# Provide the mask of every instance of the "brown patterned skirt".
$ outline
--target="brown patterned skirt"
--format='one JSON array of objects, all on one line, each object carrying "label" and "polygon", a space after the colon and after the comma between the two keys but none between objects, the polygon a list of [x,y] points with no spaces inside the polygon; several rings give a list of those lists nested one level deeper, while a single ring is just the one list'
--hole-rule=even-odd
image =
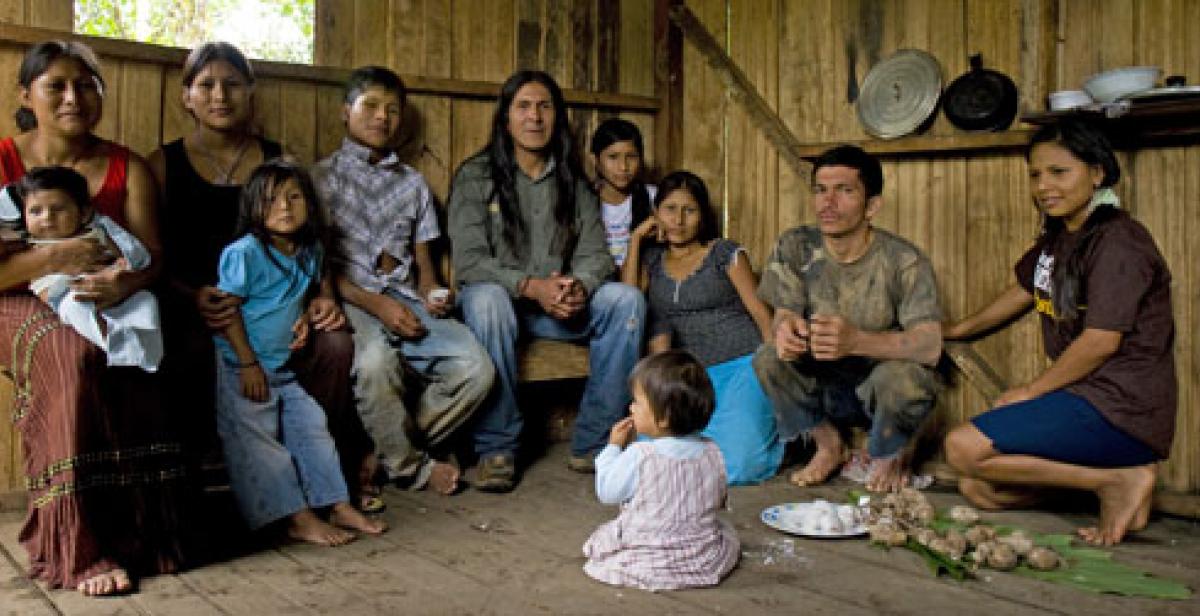
[{"label": "brown patterned skirt", "polygon": [[179,499],[186,494],[179,446],[168,431],[158,377],[136,368],[108,368],[104,352],[87,342],[31,294],[0,293],[0,358],[14,382],[13,421],[21,436],[29,501],[28,516],[18,538],[30,554],[31,576],[56,587],[74,588],[80,581],[120,565],[135,574],[175,571],[183,562]]}]

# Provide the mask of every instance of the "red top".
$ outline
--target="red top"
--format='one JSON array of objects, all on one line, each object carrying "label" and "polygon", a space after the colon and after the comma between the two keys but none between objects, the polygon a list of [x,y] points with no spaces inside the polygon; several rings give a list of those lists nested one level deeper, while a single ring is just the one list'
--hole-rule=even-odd
[{"label": "red top", "polygon": [[[98,192],[92,196],[92,205],[98,212],[111,218],[121,225],[125,226],[125,213],[127,169],[130,151],[123,146],[108,141],[109,163],[103,184]],[[25,175],[26,170],[12,137],[0,140],[0,173],[3,180],[0,184],[6,184],[18,181]]]}]

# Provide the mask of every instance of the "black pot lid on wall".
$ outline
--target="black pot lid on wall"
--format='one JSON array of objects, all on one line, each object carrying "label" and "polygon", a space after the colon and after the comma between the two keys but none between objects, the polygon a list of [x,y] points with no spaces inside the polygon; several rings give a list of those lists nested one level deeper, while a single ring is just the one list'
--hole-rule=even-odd
[{"label": "black pot lid on wall", "polygon": [[971,70],[953,81],[946,89],[941,104],[947,119],[958,128],[976,131],[1002,131],[1009,127],[1016,115],[1018,106],[1017,88],[1009,77],[996,71],[983,68],[981,56],[976,54],[970,57]]}]

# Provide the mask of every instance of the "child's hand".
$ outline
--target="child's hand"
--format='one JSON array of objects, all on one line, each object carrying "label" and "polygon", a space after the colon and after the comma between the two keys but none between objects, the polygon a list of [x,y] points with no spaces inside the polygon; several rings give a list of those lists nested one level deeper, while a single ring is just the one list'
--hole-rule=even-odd
[{"label": "child's hand", "polygon": [[289,346],[289,350],[296,351],[305,347],[308,341],[310,330],[308,314],[301,314],[293,324],[292,329],[293,335],[293,339]]},{"label": "child's hand", "polygon": [[314,328],[319,331],[332,331],[344,327],[346,320],[345,315],[336,301],[328,297],[319,296],[313,299],[308,306],[308,318]]},{"label": "child's hand", "polygon": [[243,396],[252,401],[257,402],[264,402],[268,399],[269,389],[265,373],[262,368],[257,362],[247,367],[239,368],[239,376],[241,383]]},{"label": "child's hand", "polygon": [[624,449],[634,440],[636,433],[632,417],[627,417],[614,424],[610,432],[609,443]]}]

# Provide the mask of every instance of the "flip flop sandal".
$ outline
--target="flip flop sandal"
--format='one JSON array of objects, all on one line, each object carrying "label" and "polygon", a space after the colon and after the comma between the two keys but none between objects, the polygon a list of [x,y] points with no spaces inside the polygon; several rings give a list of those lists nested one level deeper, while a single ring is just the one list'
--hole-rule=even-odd
[{"label": "flip flop sandal", "polygon": [[382,490],[379,486],[371,485],[362,487],[359,497],[359,510],[366,514],[376,514],[384,512],[387,508],[386,502],[381,498]]},{"label": "flip flop sandal", "polygon": [[376,496],[362,495],[360,498],[360,511],[365,514],[376,514],[383,513],[388,508],[382,498]]}]

